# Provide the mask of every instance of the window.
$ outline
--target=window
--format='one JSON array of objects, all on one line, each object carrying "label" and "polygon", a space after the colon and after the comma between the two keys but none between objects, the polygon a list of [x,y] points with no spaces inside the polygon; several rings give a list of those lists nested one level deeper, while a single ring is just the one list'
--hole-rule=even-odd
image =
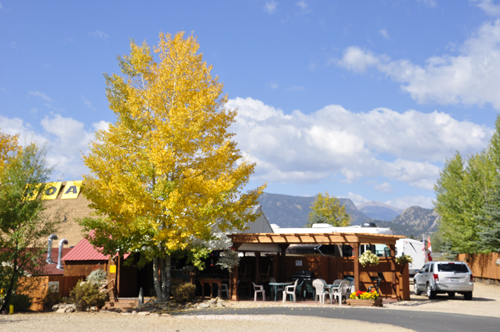
[{"label": "window", "polygon": [[469,271],[466,265],[464,264],[438,264],[438,271],[441,272],[449,272],[464,273],[468,273]]}]

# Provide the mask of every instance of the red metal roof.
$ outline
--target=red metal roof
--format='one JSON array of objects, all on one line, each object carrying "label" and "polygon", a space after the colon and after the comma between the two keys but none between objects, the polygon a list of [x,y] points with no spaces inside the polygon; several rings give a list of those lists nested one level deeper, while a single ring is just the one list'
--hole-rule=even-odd
[{"label": "red metal roof", "polygon": [[[43,261],[45,265],[43,265],[42,269],[43,270],[37,273],[35,274],[37,275],[45,275],[43,276],[52,275],[62,275],[64,274],[64,270],[60,270],[55,267],[57,266],[58,254],[59,248],[52,248],[52,261],[57,264],[47,264],[46,262],[47,254],[43,254]],[[73,248],[63,248],[62,255],[63,257],[70,252]],[[62,261],[62,265],[64,266],[64,264]]]},{"label": "red metal roof", "polygon": [[[86,239],[82,239],[68,254],[63,256],[62,261],[78,261],[101,260],[108,260],[110,255],[105,255],[101,253],[98,247],[97,249]],[[126,259],[130,254],[125,254],[123,259]]]}]

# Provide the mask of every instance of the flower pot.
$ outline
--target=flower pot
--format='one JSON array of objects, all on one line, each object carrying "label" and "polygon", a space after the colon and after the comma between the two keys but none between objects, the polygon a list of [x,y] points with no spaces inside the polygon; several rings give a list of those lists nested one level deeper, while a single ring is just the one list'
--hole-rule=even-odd
[{"label": "flower pot", "polygon": [[382,307],[382,300],[383,299],[379,298],[375,300],[357,299],[347,299],[346,304],[352,306],[373,306]]}]

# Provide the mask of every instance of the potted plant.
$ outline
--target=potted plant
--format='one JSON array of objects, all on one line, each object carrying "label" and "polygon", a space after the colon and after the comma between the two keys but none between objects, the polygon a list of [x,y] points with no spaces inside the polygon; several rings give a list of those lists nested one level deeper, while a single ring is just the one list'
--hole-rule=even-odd
[{"label": "potted plant", "polygon": [[357,291],[353,293],[351,293],[349,299],[347,300],[347,304],[353,306],[376,306],[381,307],[382,305],[382,298],[381,300],[380,295],[374,288],[373,290],[369,292],[363,291]]},{"label": "potted plant", "polygon": [[369,266],[374,266],[379,264],[379,258],[369,250],[366,250],[359,258],[359,263],[364,267],[368,265]]}]

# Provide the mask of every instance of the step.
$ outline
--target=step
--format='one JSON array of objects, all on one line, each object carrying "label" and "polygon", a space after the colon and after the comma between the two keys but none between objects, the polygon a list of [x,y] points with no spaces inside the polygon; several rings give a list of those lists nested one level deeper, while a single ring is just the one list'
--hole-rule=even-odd
[{"label": "step", "polygon": [[139,303],[139,299],[122,299],[118,299],[113,301],[107,301],[104,306],[106,308],[133,308],[137,307]]}]

